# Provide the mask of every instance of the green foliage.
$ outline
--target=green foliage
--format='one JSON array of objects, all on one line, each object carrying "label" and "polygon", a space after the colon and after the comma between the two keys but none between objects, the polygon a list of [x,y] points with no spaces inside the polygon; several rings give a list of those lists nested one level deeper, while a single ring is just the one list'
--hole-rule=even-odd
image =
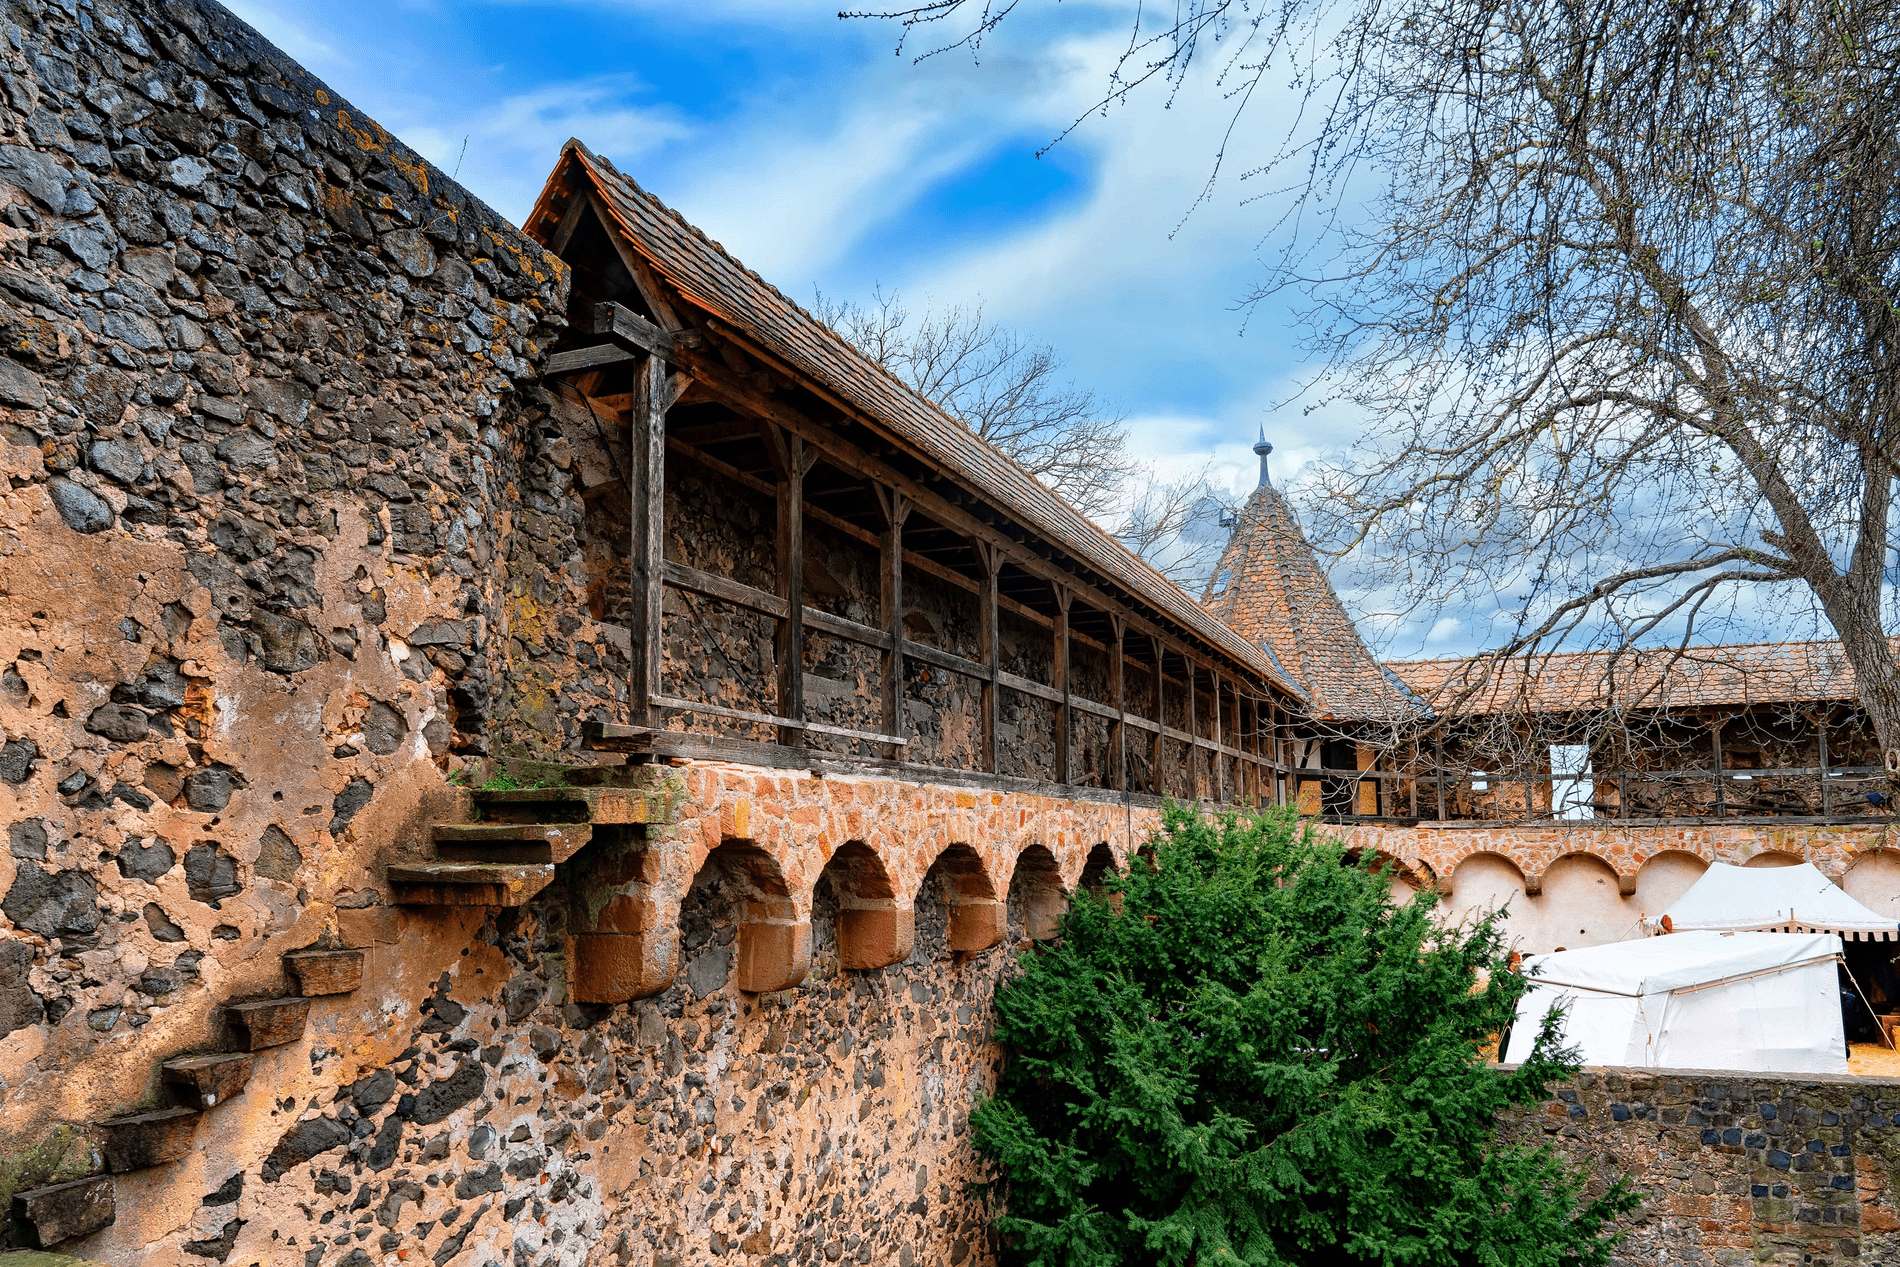
[{"label": "green foliage", "polygon": [[522,784],[505,772],[496,772],[480,785],[478,790],[488,792],[518,791],[523,790]]},{"label": "green foliage", "polygon": [[998,1221],[1013,1261],[1038,1267],[1269,1265],[1353,1262],[1494,1267],[1587,1267],[1607,1261],[1613,1218],[1637,1204],[1620,1182],[1594,1201],[1552,1152],[1497,1142],[1499,1110],[1547,1099],[1546,1086],[1573,1073],[1548,1022],[1531,1059],[1508,1074],[1485,1065],[1482,1045],[1508,1023],[1525,983],[1507,970],[1497,921],[1443,930],[1430,921],[1431,896],[1395,905],[1384,877],[1351,862],[1342,843],[1317,837],[1285,814],[1210,821],[1176,807],[1128,875],[1110,878],[1101,896],[1078,892],[1056,943],[1024,957],[1023,972],[997,994],[997,1036],[1011,1054],[997,1094],[972,1114],[976,1143],[995,1163],[1008,1214]]}]

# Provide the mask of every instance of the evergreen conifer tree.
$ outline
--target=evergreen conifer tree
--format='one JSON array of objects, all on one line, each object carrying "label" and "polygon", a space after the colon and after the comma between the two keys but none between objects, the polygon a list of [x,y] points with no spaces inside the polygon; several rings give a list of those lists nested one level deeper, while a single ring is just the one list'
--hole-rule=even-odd
[{"label": "evergreen conifer tree", "polygon": [[996,1167],[1007,1260],[1039,1267],[1367,1264],[1584,1267],[1608,1261],[1614,1219],[1637,1202],[1620,1180],[1595,1198],[1551,1150],[1499,1142],[1499,1111],[1548,1099],[1547,1087],[1575,1072],[1547,1021],[1532,1057],[1512,1073],[1485,1064],[1484,1044],[1509,1023],[1525,982],[1508,968],[1498,916],[1450,928],[1433,923],[1430,894],[1394,903],[1386,878],[1285,813],[1211,820],[1175,807],[1126,875],[1109,877],[1101,894],[1078,891],[1057,940],[1025,956],[1021,973],[997,994],[997,1037],[1010,1054],[997,1093],[973,1113],[974,1138]]}]

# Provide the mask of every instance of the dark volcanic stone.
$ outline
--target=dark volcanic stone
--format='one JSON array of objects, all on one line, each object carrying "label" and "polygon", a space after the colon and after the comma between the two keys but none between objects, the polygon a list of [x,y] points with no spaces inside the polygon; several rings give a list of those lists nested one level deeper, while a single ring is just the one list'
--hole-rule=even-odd
[{"label": "dark volcanic stone", "polygon": [[0,746],[0,779],[11,784],[21,784],[30,776],[32,763],[40,755],[36,742],[30,739],[11,740]]},{"label": "dark volcanic stone", "polygon": [[146,715],[140,708],[123,704],[107,704],[94,710],[84,726],[89,732],[101,735],[118,743],[135,743],[146,739],[149,729]]},{"label": "dark volcanic stone", "polygon": [[97,533],[112,525],[114,517],[109,505],[95,494],[80,485],[60,477],[48,482],[47,491],[62,521],[74,531],[87,534]]},{"label": "dark volcanic stone", "polygon": [[194,899],[204,902],[212,902],[241,893],[243,887],[238,878],[236,860],[222,853],[216,845],[207,842],[195,845],[186,852],[184,868],[191,895]]},{"label": "dark volcanic stone", "polygon": [[154,882],[170,871],[176,862],[176,857],[170,846],[160,839],[149,846],[137,838],[133,838],[120,850],[116,860],[122,876],[147,882]]},{"label": "dark volcanic stone", "polygon": [[338,793],[333,802],[333,816],[328,829],[334,835],[343,832],[352,820],[370,801],[374,793],[374,786],[366,779],[356,776]]},{"label": "dark volcanic stone", "polygon": [[46,872],[30,861],[23,861],[18,867],[14,881],[0,908],[15,925],[49,937],[88,937],[98,929],[101,920],[95,883],[89,875],[76,871]]}]

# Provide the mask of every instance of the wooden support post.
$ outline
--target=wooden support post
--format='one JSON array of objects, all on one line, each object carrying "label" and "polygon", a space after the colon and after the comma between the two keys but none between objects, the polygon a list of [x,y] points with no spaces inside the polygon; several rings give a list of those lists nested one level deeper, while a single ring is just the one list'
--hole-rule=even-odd
[{"label": "wooden support post", "polygon": [[1211,736],[1214,746],[1208,753],[1213,768],[1211,780],[1214,800],[1218,803],[1226,803],[1226,774],[1224,754],[1220,751],[1223,741],[1223,716],[1224,708],[1221,691],[1222,681],[1218,671],[1211,671],[1210,678],[1212,693]]},{"label": "wooden support post", "polygon": [[1127,790],[1126,709],[1124,672],[1124,642],[1126,622],[1119,613],[1109,612],[1112,635],[1110,686],[1113,705],[1117,712],[1117,720],[1112,724],[1110,740],[1113,786],[1117,790]]},{"label": "wooden support post", "polygon": [[1439,821],[1447,821],[1449,817],[1445,781],[1443,742],[1443,735],[1441,731],[1434,734],[1435,758],[1435,776],[1437,795],[1437,817]]},{"label": "wooden support post", "polygon": [[982,682],[980,694],[980,726],[981,762],[986,772],[995,773],[999,771],[996,744],[999,656],[998,619],[998,574],[1004,559],[1002,551],[988,542],[976,539],[972,544],[981,567],[981,586],[978,637],[978,657],[988,670],[988,678]]},{"label": "wooden support post", "polygon": [[635,373],[630,432],[632,477],[630,516],[632,524],[631,566],[632,602],[629,624],[630,649],[629,720],[633,726],[654,726],[656,719],[651,697],[663,693],[661,673],[665,513],[664,498],[666,362],[658,356],[648,356]]},{"label": "wooden support post", "polygon": [[[881,542],[880,614],[883,626],[891,634],[891,649],[884,653],[884,688],[883,711],[885,730],[893,736],[904,738],[905,670],[903,652],[903,620],[904,606],[902,533],[913,503],[902,493],[873,485],[886,523]],[[901,747],[893,745],[888,752],[895,759],[904,755]]]},{"label": "wooden support post", "polygon": [[1151,636],[1150,640],[1154,659],[1152,674],[1152,693],[1154,716],[1157,726],[1151,741],[1151,774],[1155,795],[1164,796],[1168,795],[1165,773],[1165,723],[1166,713],[1164,701],[1164,649],[1162,641],[1158,636]]},{"label": "wooden support post", "polygon": [[1831,710],[1824,710],[1818,714],[1819,740],[1820,802],[1823,816],[1832,817],[1832,798],[1828,775],[1828,753],[1827,734]]},{"label": "wooden support post", "polygon": [[1186,716],[1184,729],[1190,738],[1186,754],[1188,799],[1192,802],[1198,802],[1201,798],[1200,761],[1200,748],[1196,741],[1199,737],[1194,662],[1184,655],[1183,663],[1186,686]]},{"label": "wooden support post", "polygon": [[1056,783],[1069,784],[1071,777],[1071,754],[1072,708],[1070,702],[1069,662],[1070,658],[1069,621],[1073,592],[1057,582],[1051,586],[1056,608],[1054,639],[1053,687],[1063,696],[1057,706],[1055,733]]},{"label": "wooden support post", "polygon": [[[804,637],[803,606],[804,537],[803,530],[803,480],[818,456],[818,451],[807,446],[800,435],[768,425],[761,427],[777,476],[776,546],[778,595],[786,602],[786,616],[779,621],[775,645],[777,664],[778,716],[797,722],[805,721],[803,689]],[[807,738],[803,728],[779,727],[779,744],[789,747],[804,747]]]},{"label": "wooden support post", "polygon": [[1715,787],[1715,816],[1725,817],[1726,807],[1725,786],[1726,780],[1723,774],[1722,745],[1722,731],[1729,719],[1726,715],[1710,725],[1712,744],[1712,757]]}]

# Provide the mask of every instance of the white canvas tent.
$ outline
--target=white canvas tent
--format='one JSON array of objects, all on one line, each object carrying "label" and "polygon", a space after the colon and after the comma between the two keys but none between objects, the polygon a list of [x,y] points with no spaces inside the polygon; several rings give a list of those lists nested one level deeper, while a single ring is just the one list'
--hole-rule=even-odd
[{"label": "white canvas tent", "polygon": [[[1900,924],[1863,906],[1811,864],[1755,869],[1715,863],[1665,912],[1675,933],[1698,930],[1833,933],[1846,940],[1892,940],[1900,937]],[[1644,919],[1651,932],[1663,932],[1663,915]]]},{"label": "white canvas tent", "polygon": [[1526,1058],[1549,1008],[1562,1003],[1564,1043],[1579,1048],[1584,1065],[1819,1073],[1847,1073],[1836,963],[1843,947],[1837,935],[1707,931],[1646,938],[1526,958],[1523,969],[1534,982],[1520,1001],[1504,1059],[1514,1062]]}]

